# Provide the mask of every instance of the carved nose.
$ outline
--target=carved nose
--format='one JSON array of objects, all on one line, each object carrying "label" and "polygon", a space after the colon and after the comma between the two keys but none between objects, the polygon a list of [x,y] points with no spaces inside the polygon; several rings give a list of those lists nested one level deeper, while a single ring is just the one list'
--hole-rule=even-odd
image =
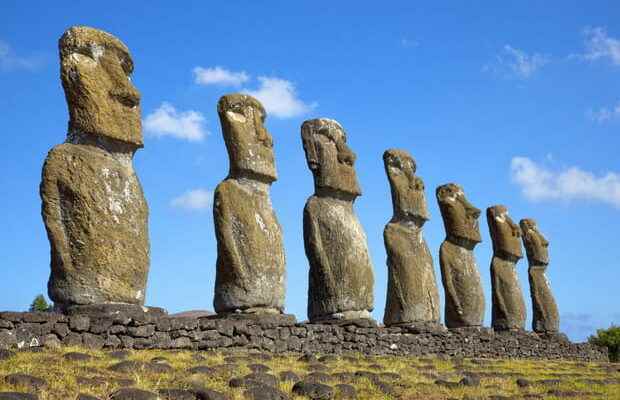
[{"label": "carved nose", "polygon": [[338,159],[339,161],[348,165],[353,166],[355,162],[356,158],[355,154],[350,150],[346,144],[342,144],[338,146]]},{"label": "carved nose", "polygon": [[132,86],[118,90],[114,90],[110,92],[110,95],[119,102],[127,107],[132,108],[138,106],[140,103],[140,95],[138,91]]}]

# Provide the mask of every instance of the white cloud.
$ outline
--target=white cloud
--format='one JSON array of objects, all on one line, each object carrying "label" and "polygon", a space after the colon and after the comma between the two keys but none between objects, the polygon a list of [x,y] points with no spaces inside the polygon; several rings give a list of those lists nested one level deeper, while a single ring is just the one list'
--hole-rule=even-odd
[{"label": "white cloud", "polygon": [[33,70],[38,66],[39,62],[32,58],[25,58],[17,56],[12,50],[9,44],[1,40],[0,41],[0,69],[5,70],[25,69],[29,70]]},{"label": "white cloud", "polygon": [[586,113],[590,119],[599,123],[604,123],[615,119],[620,118],[620,103],[617,103],[614,107],[608,108],[609,107],[604,107],[598,110],[590,110]]},{"label": "white cloud", "polygon": [[245,71],[237,72],[230,71],[219,66],[209,68],[195,67],[193,71],[195,79],[195,83],[202,85],[240,86],[247,81],[249,81],[250,77]]},{"label": "white cloud", "polygon": [[596,27],[592,28],[588,28],[584,29],[586,51],[583,57],[588,60],[597,60],[603,58],[607,58],[615,65],[620,66],[620,40],[612,37],[609,37],[605,29],[601,27]]},{"label": "white cloud", "polygon": [[538,53],[528,54],[524,51],[513,47],[509,45],[505,45],[501,54],[497,55],[495,63],[483,66],[483,71],[491,71],[503,74],[509,77],[514,77],[522,79],[528,79],[537,71],[550,62],[550,57],[546,55]]},{"label": "white cloud", "polygon": [[188,191],[181,195],[175,198],[170,202],[171,206],[177,208],[181,208],[189,210],[204,210],[210,208],[212,203],[213,195],[211,191],[204,189],[197,189]]},{"label": "white cloud", "polygon": [[570,167],[560,171],[554,171],[544,167],[525,157],[514,157],[511,162],[511,170],[512,180],[520,186],[525,197],[533,201],[550,200],[561,200],[565,201],[576,200],[590,200],[605,203],[620,208],[620,174],[611,172],[598,176],[593,173],[583,170],[578,167]]},{"label": "white cloud", "polygon": [[143,122],[146,132],[156,137],[169,136],[190,141],[201,141],[208,133],[204,127],[205,119],[201,113],[193,110],[183,111],[178,111],[169,103],[163,102],[160,107],[146,117]]},{"label": "white cloud", "polygon": [[407,38],[402,38],[401,41],[401,46],[405,48],[410,48],[417,47],[419,44],[419,42],[415,40]]},{"label": "white cloud", "polygon": [[306,113],[315,107],[317,103],[307,104],[298,98],[294,84],[289,81],[277,78],[261,76],[257,78],[261,84],[257,90],[252,90],[244,89],[243,92],[255,97],[263,104],[268,114],[280,118],[288,118],[298,116]]}]

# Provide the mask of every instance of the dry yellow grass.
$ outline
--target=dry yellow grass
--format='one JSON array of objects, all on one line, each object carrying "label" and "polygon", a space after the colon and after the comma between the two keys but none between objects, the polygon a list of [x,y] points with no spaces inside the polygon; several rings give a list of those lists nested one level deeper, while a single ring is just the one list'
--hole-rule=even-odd
[{"label": "dry yellow grass", "polygon": [[[492,399],[494,395],[515,398],[563,399],[562,395],[573,394],[573,399],[620,399],[620,368],[614,364],[584,363],[560,361],[483,360],[395,357],[369,357],[361,355],[349,355],[322,362],[328,374],[348,372],[369,371],[379,375],[379,380],[390,386],[381,388],[374,377],[357,377],[346,382],[355,386],[359,399]],[[33,391],[26,387],[17,387],[7,383],[4,378],[8,374],[23,373],[44,379],[48,384],[47,388],[38,392],[39,400],[69,400],[77,398],[78,393],[90,394],[100,399],[108,399],[109,394],[122,386],[115,379],[132,379],[135,387],[154,392],[166,388],[187,388],[198,385],[227,394],[232,400],[244,399],[243,390],[229,388],[229,378],[250,374],[249,364],[258,363],[268,366],[274,375],[284,371],[293,371],[302,377],[310,372],[309,363],[299,360],[299,355],[272,355],[271,359],[264,360],[252,353],[193,352],[189,351],[131,351],[126,360],[149,362],[156,357],[163,357],[172,368],[170,372],[158,373],[141,370],[127,373],[112,372],[109,367],[121,361],[109,356],[108,352],[87,350],[79,348],[64,348],[37,352],[24,351],[5,361],[0,361],[0,392],[21,391]],[[206,374],[190,374],[186,370],[199,365],[220,366],[226,363],[225,357],[240,356],[230,373]],[[444,387],[434,382],[439,379],[457,383],[464,375],[478,375],[481,381],[479,386]],[[69,361],[62,356],[70,352],[79,352],[91,355],[92,359],[85,361]],[[302,399],[291,394],[293,382],[281,382],[278,388],[294,399]],[[78,384],[78,378],[98,378],[103,383],[91,386]],[[518,387],[516,381],[520,376],[533,383],[525,388]],[[535,382],[546,379],[560,379],[560,384]],[[333,386],[344,381],[333,378],[327,384]],[[401,377],[380,375],[388,372],[397,374]],[[197,360],[196,356],[202,356],[205,360]]]}]

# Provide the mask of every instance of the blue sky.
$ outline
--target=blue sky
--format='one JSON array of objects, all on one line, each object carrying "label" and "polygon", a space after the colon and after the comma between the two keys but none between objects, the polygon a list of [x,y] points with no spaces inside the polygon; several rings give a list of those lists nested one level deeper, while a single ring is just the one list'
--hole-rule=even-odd
[{"label": "blue sky", "polygon": [[[447,181],[461,183],[471,203],[482,209],[495,204],[506,204],[513,218],[534,217],[551,243],[548,274],[560,305],[563,331],[581,341],[596,328],[620,322],[620,249],[618,235],[620,208],[620,25],[620,7],[615,1],[570,2],[448,2],[411,5],[407,2],[304,2],[189,2],[181,7],[168,2],[135,3],[111,1],[104,5],[77,1],[39,2],[5,1],[0,5],[0,127],[3,132],[3,155],[0,159],[0,240],[3,258],[0,270],[0,309],[24,310],[36,294],[45,293],[49,270],[49,247],[41,217],[38,189],[42,164],[48,150],[65,139],[68,115],[59,77],[57,39],[71,25],[88,25],[113,33],[128,45],[135,61],[133,81],[141,92],[146,145],[133,159],[150,207],[151,267],[146,302],[173,311],[212,307],[216,249],[210,200],[212,190],[227,175],[228,161],[216,113],[216,102],[223,93],[246,91],[262,99],[269,113],[266,125],[274,138],[279,179],[272,187],[273,204],[284,230],[288,274],[287,311],[305,319],[308,264],[303,250],[302,209],[313,188],[301,145],[300,126],[304,119],[323,117],[336,118],[346,129],[350,146],[358,155],[357,170],[363,193],[354,206],[366,230],[376,277],[374,317],[382,319],[387,281],[382,231],[392,212],[389,189],[381,158],[384,149],[399,146],[412,152],[425,183],[432,218],[424,227],[439,281],[438,249],[445,235],[433,190]],[[483,241],[475,250],[487,297],[487,325],[490,321],[490,240],[484,212],[480,222]],[[517,265],[528,306],[528,328],[531,314],[525,259]]]}]

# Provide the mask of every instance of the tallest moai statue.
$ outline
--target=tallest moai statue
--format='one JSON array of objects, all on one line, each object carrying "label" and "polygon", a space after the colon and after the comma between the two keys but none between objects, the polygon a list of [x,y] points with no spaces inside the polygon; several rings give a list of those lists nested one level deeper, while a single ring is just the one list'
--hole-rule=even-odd
[{"label": "tallest moai statue", "polygon": [[70,306],[109,303],[143,304],[149,264],[148,210],[141,186],[133,168],[132,161],[135,151],[144,146],[141,128],[140,95],[129,79],[133,69],[133,61],[126,46],[119,40],[106,32],[86,27],[72,27],[66,31],[59,41],[61,68],[61,78],[69,110],[70,117],[66,142],[53,148],[49,153],[44,164],[40,189],[43,217],[51,247],[51,275],[48,286],[49,296],[60,309]]}]

